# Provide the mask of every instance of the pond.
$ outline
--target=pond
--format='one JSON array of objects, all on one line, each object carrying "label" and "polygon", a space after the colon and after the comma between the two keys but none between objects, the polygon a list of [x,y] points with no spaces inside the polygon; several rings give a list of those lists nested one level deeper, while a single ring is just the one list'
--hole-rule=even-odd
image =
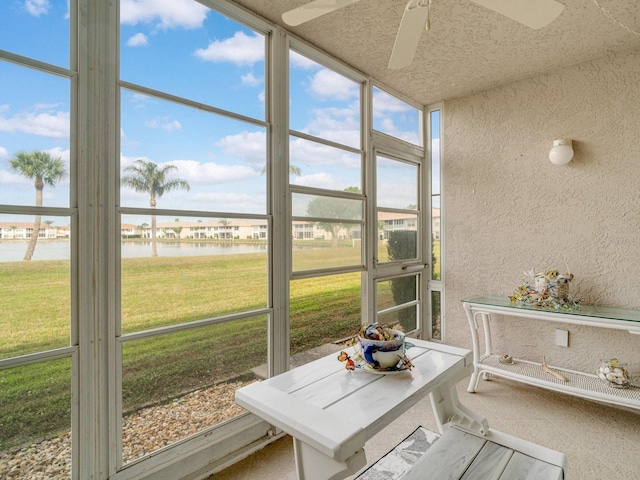
[{"label": "pond", "polygon": [[[186,242],[158,242],[157,249],[159,256],[190,256],[213,255],[241,254],[266,252],[267,244],[239,243]],[[70,240],[38,240],[32,260],[68,260],[70,256]],[[0,241],[0,262],[22,261],[29,241],[13,240]],[[122,258],[148,257],[151,255],[151,243],[144,241],[129,241],[121,243]]]}]

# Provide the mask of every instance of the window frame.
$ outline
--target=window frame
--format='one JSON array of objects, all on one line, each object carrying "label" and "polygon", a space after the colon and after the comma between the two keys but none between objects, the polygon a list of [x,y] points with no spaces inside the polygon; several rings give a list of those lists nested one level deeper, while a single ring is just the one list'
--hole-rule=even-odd
[{"label": "window frame", "polygon": [[[428,277],[426,297],[428,299],[430,324],[427,338],[437,342],[446,343],[445,334],[445,317],[444,313],[445,299],[444,281],[445,263],[444,253],[445,249],[444,227],[444,209],[442,192],[444,188],[443,161],[444,157],[442,144],[444,107],[443,103],[439,102],[425,107],[425,116],[427,120],[427,153],[426,157],[429,164],[427,169],[428,175],[424,182],[428,192],[429,221],[427,227],[428,248],[430,264],[435,240],[434,235],[434,197],[438,197],[439,205],[438,230],[440,247],[439,256],[440,279],[434,279],[433,266],[431,267]],[[437,153],[433,147],[433,133],[434,129],[432,112],[439,112],[438,118],[439,146]],[[434,309],[439,309],[440,331],[440,338],[434,338],[434,332],[436,320],[433,316]],[[436,181],[440,184],[438,193],[433,192],[432,184]],[[438,170],[437,179],[434,172],[434,159],[438,164]],[[434,297],[438,296],[439,305],[435,304]]]},{"label": "window frame", "polygon": [[[141,338],[147,338],[193,326],[175,325],[158,330],[123,334],[120,325],[121,285],[120,214],[171,216],[259,217],[267,221],[269,247],[268,270],[268,304],[264,309],[206,320],[209,325],[262,314],[268,315],[268,375],[287,370],[289,349],[288,284],[292,279],[360,271],[363,320],[377,317],[375,281],[418,274],[418,337],[427,334],[422,322],[430,317],[427,292],[442,291],[442,283],[425,282],[431,239],[430,182],[427,147],[420,147],[372,129],[372,85],[416,107],[428,117],[423,107],[383,86],[278,27],[225,0],[195,0],[266,36],[265,121],[261,121],[222,110],[215,112],[265,127],[267,134],[267,206],[265,215],[120,207],[120,89],[127,88],[170,101],[193,102],[120,80],[118,71],[119,45],[119,2],[95,2],[91,0],[70,0],[70,69],[65,69],[7,52],[0,52],[1,59],[70,79],[71,99],[71,122],[70,203],[68,208],[0,205],[1,213],[70,217],[71,228],[71,339],[69,347],[0,361],[0,368],[71,357],[72,361],[72,478],[141,478],[168,467],[171,472],[188,472],[195,468],[210,469],[210,462],[223,462],[218,443],[224,440],[229,451],[238,451],[272,431],[268,424],[247,413],[230,421],[207,429],[123,466],[121,455],[122,385],[117,373],[122,369],[121,344]],[[362,193],[321,191],[301,186],[289,186],[289,138],[293,134],[304,138],[305,134],[288,129],[288,54],[290,48],[360,84],[361,148],[350,150],[361,155]],[[292,236],[291,194],[296,193],[321,193],[330,197],[356,199],[365,203],[362,230],[363,265],[293,273],[290,245]],[[392,265],[376,265],[377,221],[375,205],[376,188],[373,161],[377,152],[419,164],[419,182],[417,230],[421,245],[417,259]],[[327,145],[349,149],[326,140]],[[420,132],[425,140],[424,121]],[[96,434],[92,425],[102,426]],[[326,142],[310,135],[312,141]]]}]

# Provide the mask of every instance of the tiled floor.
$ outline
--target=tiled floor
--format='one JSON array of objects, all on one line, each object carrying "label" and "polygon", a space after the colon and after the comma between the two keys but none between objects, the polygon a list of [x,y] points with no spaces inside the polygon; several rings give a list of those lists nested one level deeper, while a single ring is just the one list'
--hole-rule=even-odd
[{"label": "tiled floor", "polygon": [[[480,381],[478,392],[474,394],[466,393],[466,381],[459,384],[458,391],[461,402],[472,410],[488,419],[490,427],[563,452],[568,456],[567,480],[640,480],[640,413],[592,402],[494,377],[489,381]],[[291,437],[284,437],[244,460],[211,477],[216,480],[295,480],[294,464]],[[431,430],[437,431],[428,397],[416,405],[368,442],[364,449],[369,463],[373,463],[421,424]]]}]

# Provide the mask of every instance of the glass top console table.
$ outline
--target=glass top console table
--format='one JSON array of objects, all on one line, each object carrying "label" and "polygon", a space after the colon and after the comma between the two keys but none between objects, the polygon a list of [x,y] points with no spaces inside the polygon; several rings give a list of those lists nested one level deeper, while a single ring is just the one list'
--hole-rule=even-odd
[{"label": "glass top console table", "polygon": [[[468,388],[468,392],[475,392],[481,375],[485,379],[491,374],[552,390],[585,398],[633,408],[640,409],[640,387],[633,385],[625,389],[614,388],[604,383],[594,374],[584,373],[556,367],[551,368],[566,378],[566,382],[543,371],[541,363],[517,359],[512,359],[511,363],[503,363],[492,350],[491,329],[490,321],[493,315],[498,315],[596,327],[623,330],[640,336],[640,311],[584,305],[574,309],[549,309],[512,303],[508,297],[482,296],[474,296],[462,300],[471,331],[473,346],[474,369]],[[484,354],[480,350],[480,327],[484,335]]]}]

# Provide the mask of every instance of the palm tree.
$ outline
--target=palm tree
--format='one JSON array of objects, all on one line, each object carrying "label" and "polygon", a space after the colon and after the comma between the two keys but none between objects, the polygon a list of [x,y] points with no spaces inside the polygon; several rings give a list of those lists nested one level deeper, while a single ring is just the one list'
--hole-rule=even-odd
[{"label": "palm tree", "polygon": [[[155,209],[157,201],[164,193],[177,189],[181,189],[190,190],[190,186],[187,181],[180,179],[167,179],[168,173],[174,170],[179,170],[175,165],[167,165],[160,167],[154,162],[138,159],[130,166],[125,168],[125,172],[131,172],[132,176],[126,176],[121,179],[122,184],[127,186],[138,192],[148,193],[150,197],[150,207]],[[156,216],[152,214],[151,219],[152,256],[157,256],[156,232]]]},{"label": "palm tree", "polygon": [[[60,157],[54,158],[47,152],[39,151],[33,151],[31,152],[18,152],[14,158],[10,160],[10,165],[11,169],[30,179],[35,179],[34,183],[36,191],[36,206],[42,206],[44,184],[54,187],[57,181],[63,178],[66,174],[64,164]],[[36,214],[32,235],[24,258],[27,262],[32,259],[39,233],[41,221],[41,216]]]}]

